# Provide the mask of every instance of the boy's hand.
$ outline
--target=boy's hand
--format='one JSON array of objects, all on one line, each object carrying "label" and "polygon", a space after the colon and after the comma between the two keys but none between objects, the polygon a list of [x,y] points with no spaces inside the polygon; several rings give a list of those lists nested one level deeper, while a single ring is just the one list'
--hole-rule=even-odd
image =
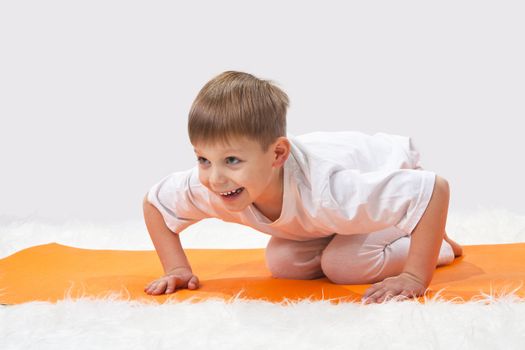
[{"label": "boy's hand", "polygon": [[148,294],[158,295],[161,294],[169,294],[174,292],[178,289],[182,289],[186,288],[191,289],[197,289],[199,285],[199,280],[197,276],[193,274],[191,270],[183,267],[184,268],[176,268],[167,272],[164,276],[158,279],[151,282],[144,290]]},{"label": "boy's hand", "polygon": [[414,297],[418,297],[424,294],[427,288],[427,286],[415,276],[408,273],[404,272],[397,276],[388,278],[371,286],[364,294],[362,300],[363,304],[380,303],[395,296],[399,296],[403,299],[406,299]]}]

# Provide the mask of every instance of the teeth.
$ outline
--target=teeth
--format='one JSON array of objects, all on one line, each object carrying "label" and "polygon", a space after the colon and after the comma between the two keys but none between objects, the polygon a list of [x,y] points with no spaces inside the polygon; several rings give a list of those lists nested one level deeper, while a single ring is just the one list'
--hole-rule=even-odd
[{"label": "teeth", "polygon": [[225,196],[230,195],[234,193],[241,193],[239,192],[243,189],[242,188],[238,188],[237,190],[225,192],[221,192],[220,195]]}]

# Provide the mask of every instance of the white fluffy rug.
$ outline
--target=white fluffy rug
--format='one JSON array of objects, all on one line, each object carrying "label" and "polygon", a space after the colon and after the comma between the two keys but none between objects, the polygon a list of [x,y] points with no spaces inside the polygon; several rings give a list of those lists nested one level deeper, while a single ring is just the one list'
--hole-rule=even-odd
[{"label": "white fluffy rug", "polygon": [[[66,300],[54,304],[39,302],[10,306],[0,306],[0,349],[145,349],[199,349],[203,348],[222,349],[458,349],[525,349],[525,302],[512,294],[501,296],[485,295],[477,302],[453,304],[438,300],[429,301],[425,305],[410,301],[368,305],[346,304],[333,305],[328,302],[303,302],[278,305],[257,301],[236,300],[230,303],[214,300],[198,304],[182,303],[160,305],[121,301],[109,298],[104,300],[81,299],[76,301]],[[30,246],[54,242],[77,247],[96,249],[120,249],[135,250],[154,249],[142,221],[100,225],[77,222],[58,223],[35,218],[17,219],[0,217],[0,259]],[[447,228],[449,235],[463,245],[525,242],[525,217],[502,210],[489,210],[481,209],[474,213],[460,214],[450,213]],[[206,220],[190,228],[180,235],[185,248],[245,248],[264,247],[270,237],[245,227],[213,220]]]}]

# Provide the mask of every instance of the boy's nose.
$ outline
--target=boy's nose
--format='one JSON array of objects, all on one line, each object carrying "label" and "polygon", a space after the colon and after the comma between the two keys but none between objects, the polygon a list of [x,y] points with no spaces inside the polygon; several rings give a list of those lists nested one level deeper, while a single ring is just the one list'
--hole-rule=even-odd
[{"label": "boy's nose", "polygon": [[226,181],[225,177],[219,172],[217,171],[212,171],[209,179],[211,187],[218,190],[224,190],[224,185]]}]

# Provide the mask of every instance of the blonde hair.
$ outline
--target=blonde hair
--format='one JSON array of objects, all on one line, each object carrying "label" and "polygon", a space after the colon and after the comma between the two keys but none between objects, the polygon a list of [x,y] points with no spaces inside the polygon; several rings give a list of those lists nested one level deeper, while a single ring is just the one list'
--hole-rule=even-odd
[{"label": "blonde hair", "polygon": [[243,136],[258,141],[265,153],[268,148],[278,137],[286,135],[286,114],[289,103],[288,95],[270,81],[260,79],[248,73],[233,71],[226,71],[211,80],[200,90],[191,107],[188,120],[188,131],[190,142],[194,145],[201,142],[212,144],[219,142],[226,144],[234,137]]}]

